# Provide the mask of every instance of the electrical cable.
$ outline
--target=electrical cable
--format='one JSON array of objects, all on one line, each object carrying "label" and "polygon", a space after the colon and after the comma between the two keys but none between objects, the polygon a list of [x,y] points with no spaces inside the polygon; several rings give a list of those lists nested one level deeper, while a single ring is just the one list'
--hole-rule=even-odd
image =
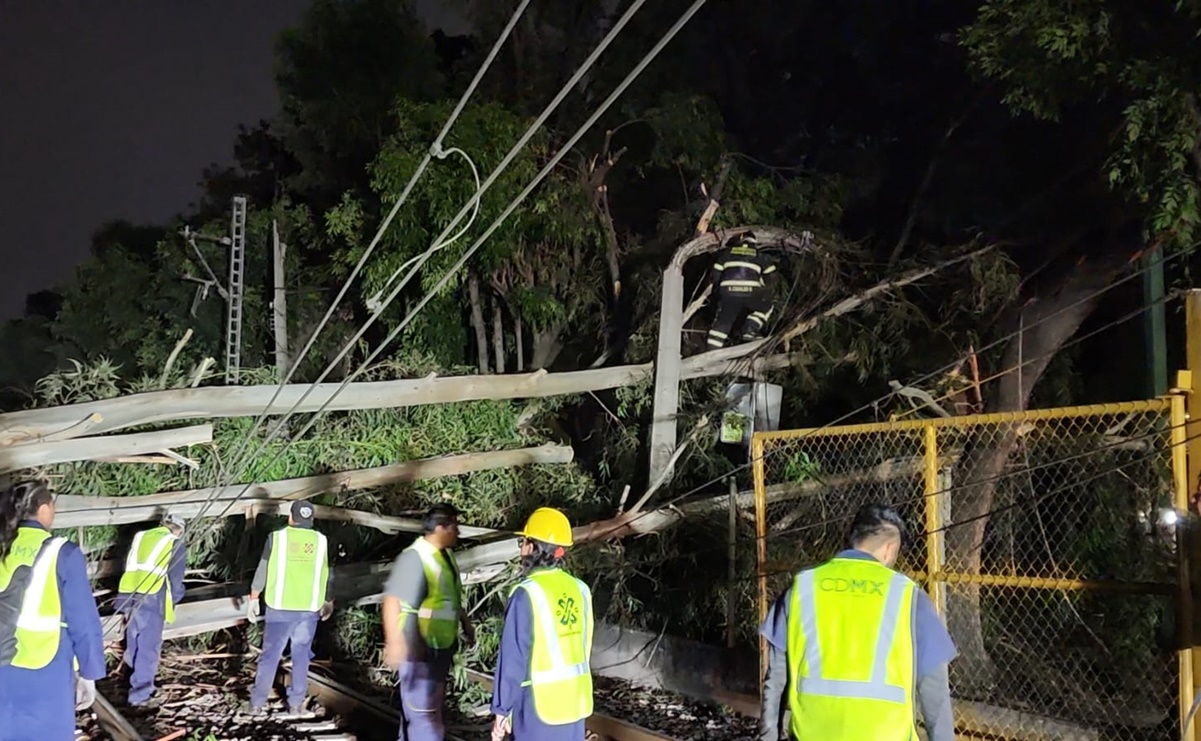
[{"label": "electrical cable", "polygon": [[[632,83],[704,4],[706,0],[695,1],[642,59],[614,91],[562,147],[532,181],[449,270],[438,283],[408,315],[399,327],[392,331],[380,346],[330,397],[314,414],[307,425],[271,459],[276,461],[286,448],[307,431],[350,381],[357,377],[449,280],[537,186]],[[546,118],[621,31],[646,0],[636,0],[619,20],[563,88],[548,108],[492,174],[473,198],[477,200],[521,149]],[[420,267],[420,262],[393,291],[383,305],[329,366],[327,372],[335,366],[379,315],[396,297],[407,281]],[[274,429],[278,432],[289,417],[319,382],[310,385],[309,389]],[[202,516],[227,484],[216,487],[196,519]],[[456,226],[470,205],[464,207],[435,243],[439,242]],[[249,482],[220,514],[225,514],[254,484]],[[269,437],[258,449],[263,450],[270,441]],[[270,403],[259,418],[266,418]]]},{"label": "electrical cable", "polygon": [[244,442],[230,458],[232,465],[245,450],[245,441],[251,440],[260,427],[275,403],[316,341],[319,334],[328,323],[381,240],[383,236],[434,157],[445,158],[448,153],[441,148],[443,141],[459,117],[526,9],[532,0],[522,0],[499,35],[482,64],[458,101],[428,150],[407,182],[400,195],[385,218],[381,223],[372,239],[306,343],[291,364],[263,411],[256,419],[247,435],[243,438]]},{"label": "electrical cable", "polygon": [[[1101,295],[1138,277],[1148,270],[1147,265],[1079,299],[1048,314],[1025,326],[1025,332],[1058,315],[1094,300]],[[658,504],[656,508],[668,507],[712,485],[753,466],[757,460],[752,456],[748,461],[723,474],[691,488],[664,503]],[[818,427],[807,430],[798,440],[835,426],[862,412],[870,410],[893,395],[892,391],[837,417],[833,420]],[[947,372],[959,365],[960,361],[955,361],[921,377],[907,385],[916,386],[934,377]],[[1008,342],[1019,335],[1020,331],[1014,331],[995,340],[978,349],[978,354]],[[1151,304],[1116,322],[1110,323],[1086,336],[1092,336],[1114,324],[1127,320],[1148,309]],[[1187,249],[1165,258],[1163,265],[1188,253]],[[1023,361],[1025,365],[1055,353],[1048,353]],[[655,510],[651,509],[635,515],[630,522]],[[1076,338],[1070,344],[1074,344],[1085,338]],[[766,344],[755,350],[757,354],[764,348]],[[766,458],[774,453],[768,452],[762,457]],[[1165,296],[1161,301],[1166,301],[1170,296]],[[1194,248],[1201,244],[1194,243]]]},{"label": "electrical cable", "polygon": [[[547,176],[596,122],[640,75],[682,28],[704,5],[707,0],[696,0],[647,53],[627,76],[563,145],[534,178],[447,271],[439,281],[387,336],[353,373],[349,374],[307,422],[276,455],[267,466],[277,460],[284,450],[311,429],[335,398],[376,359],[411,321],[465,264]],[[223,514],[254,485],[249,482],[238,496],[229,502]],[[385,305],[394,300],[400,289],[399,285],[389,297]],[[614,32],[622,28],[619,24],[614,27]],[[265,449],[268,439],[260,449]],[[639,6],[637,1],[631,10]]]},{"label": "electrical cable", "polygon": [[[468,222],[457,234],[431,248],[426,252],[411,258],[399,266],[375,294],[367,299],[366,304],[370,311],[378,311],[382,309],[380,299],[383,293],[403,270],[410,265],[423,257],[429,256],[455,242],[469,230],[478,216],[481,202],[478,197],[474,201],[474,209]],[[453,146],[445,154],[457,153],[463,157],[469,165],[474,179],[476,193],[481,190],[481,180],[477,169],[473,161],[463,150]]]},{"label": "electrical cable", "polygon": [[[248,433],[238,454],[232,457],[231,468],[237,467],[237,477],[244,473],[250,462],[275,439],[299,406],[337,366],[401,292],[404,287],[435,251],[435,247],[453,231],[471,208],[474,201],[480,198],[496,181],[607,48],[617,37],[647,1],[635,0],[618,21],[593,50],[492,172],[472,197],[468,204],[464,205],[408,273],[342,349],[321,374],[273,427],[254,453],[239,457],[253,437]],[[326,402],[322,410],[340,393],[340,388]],[[265,417],[270,409],[269,405],[260,417]],[[458,269],[453,267],[448,275]]]},{"label": "electrical cable", "polygon": [[[245,453],[247,445],[261,426],[273,406],[316,341],[320,333],[330,320],[369,258],[434,157],[444,159],[450,152],[457,151],[468,159],[474,174],[475,166],[461,149],[443,150],[442,143],[459,117],[498,55],[500,50],[532,0],[522,0],[511,16],[471,81],[461,96],[427,152],[419,163],[366,249],[346,279],[324,315],[276,388],[271,398],[243,438],[241,444],[230,457],[231,467]],[[212,499],[233,479],[227,479],[224,484],[218,479]],[[189,528],[184,534],[185,538],[191,533]]]}]

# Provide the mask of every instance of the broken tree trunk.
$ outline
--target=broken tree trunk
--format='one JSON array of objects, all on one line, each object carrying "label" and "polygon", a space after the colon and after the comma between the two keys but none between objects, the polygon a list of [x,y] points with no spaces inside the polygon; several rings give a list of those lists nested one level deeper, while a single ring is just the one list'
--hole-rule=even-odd
[{"label": "broken tree trunk", "polygon": [[[67,439],[178,419],[202,419],[283,414],[293,407],[310,386],[305,384],[289,384],[268,409],[268,403],[279,387],[274,385],[194,388],[142,393],[106,400],[10,413],[0,415],[0,449],[46,439]],[[328,411],[388,408],[491,399],[533,398],[581,393],[637,384],[654,372],[652,363],[557,373],[538,370],[529,373],[500,376],[448,376],[348,384],[339,394],[337,383],[319,384],[294,412],[312,413],[328,404]],[[738,360],[756,349],[749,344],[700,354],[688,358],[681,367],[682,379],[723,375],[747,363]],[[776,369],[806,362],[800,353],[757,358],[750,368],[755,371]]]},{"label": "broken tree trunk", "polygon": [[[1126,260],[1115,258],[1080,263],[1051,296],[1028,303],[1020,309],[1013,329],[1018,333],[1007,345],[1001,364],[1006,373],[1000,377],[989,411],[1012,412],[1025,410],[1032,391],[1056,353],[1094,309],[1100,292],[1110,284]],[[951,522],[946,532],[947,568],[961,573],[980,574],[983,548],[998,480],[1020,438],[1017,424],[976,428],[976,437],[965,453],[956,472],[957,491],[951,498]],[[947,623],[961,653],[953,668],[957,689],[968,699],[984,699],[991,696],[996,680],[995,666],[984,643],[979,584],[962,584],[948,591]]]},{"label": "broken tree trunk", "polygon": [[[568,463],[574,459],[571,446],[548,445],[514,450],[459,454],[409,461],[385,466],[256,484],[252,485],[239,505],[276,500],[295,500],[327,493],[370,488],[499,468],[536,464]],[[57,499],[55,528],[95,525],[114,525],[148,521],[162,516],[170,509],[191,518],[203,511],[209,516],[244,514],[244,506],[230,507],[246,487],[246,483],[133,497],[97,497],[62,494]],[[465,537],[475,537],[492,531],[464,526],[459,529]]]},{"label": "broken tree trunk", "polygon": [[46,442],[39,442],[0,449],[0,472],[77,461],[134,456],[193,445],[211,443],[213,432],[212,425],[206,424],[196,426],[149,432],[101,437],[87,437]]},{"label": "broken tree trunk", "polygon": [[[677,446],[676,422],[680,381],[683,377],[680,354],[683,308],[683,264],[692,257],[718,248],[718,235],[708,234],[684,244],[676,251],[664,275],[650,448],[649,482],[671,481],[670,459]],[[909,285],[944,269],[982,254],[992,248],[985,247],[957,257],[880,282],[870,288],[841,300],[826,310],[799,320],[786,330],[771,337],[709,352],[694,357],[744,357],[761,350],[768,351],[812,329],[825,320],[840,317],[858,309],[890,291]],[[796,250],[812,248],[812,241],[772,227],[734,227],[730,231],[753,230],[761,242],[777,243]],[[741,368],[735,375],[753,375],[753,368]],[[732,351],[738,354],[723,355]]]}]

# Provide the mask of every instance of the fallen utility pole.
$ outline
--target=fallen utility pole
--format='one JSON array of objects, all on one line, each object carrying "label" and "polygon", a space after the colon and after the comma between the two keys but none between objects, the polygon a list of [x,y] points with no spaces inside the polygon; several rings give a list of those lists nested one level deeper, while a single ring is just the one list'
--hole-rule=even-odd
[{"label": "fallen utility pole", "polygon": [[[255,484],[239,499],[246,484],[239,484],[131,497],[98,497],[63,494],[58,497],[55,528],[101,525],[115,525],[149,521],[161,517],[170,510],[191,518],[201,514],[234,516],[244,514],[247,506],[265,508],[276,500],[296,500],[328,493],[365,489],[500,468],[507,468],[536,464],[563,464],[573,461],[573,448],[565,445],[546,444],[540,446],[511,450],[458,454],[403,462],[385,466]],[[371,522],[357,521],[362,524],[407,530],[403,518],[376,518]],[[465,527],[460,529],[465,538],[492,532],[485,529]],[[340,516],[331,508],[321,508],[332,519],[356,522],[354,517]],[[227,506],[235,500],[240,505],[236,508]]]}]

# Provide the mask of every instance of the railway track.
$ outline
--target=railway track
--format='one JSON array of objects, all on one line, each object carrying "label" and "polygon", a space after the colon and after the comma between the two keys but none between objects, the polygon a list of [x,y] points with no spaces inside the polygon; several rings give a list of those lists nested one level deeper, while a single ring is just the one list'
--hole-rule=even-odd
[{"label": "railway track", "polygon": [[[269,702],[267,718],[252,718],[237,711],[237,698],[246,696],[245,678],[231,677],[223,684],[163,684],[163,702],[155,712],[141,712],[113,701],[121,696],[111,680],[99,694],[91,713],[92,722],[76,733],[78,741],[185,741],[196,738],[222,741],[262,740],[267,741],[374,741],[395,738],[399,716],[395,708],[377,698],[371,697],[315,671],[309,671],[309,710],[299,715],[286,714],[279,699]],[[671,737],[597,711],[586,723],[589,741],[673,741]],[[447,727],[447,741],[484,741],[490,738],[490,723],[485,721],[477,725],[459,724]],[[468,671],[471,680],[488,688],[492,679],[479,672]],[[291,670],[285,663],[284,674]]]}]

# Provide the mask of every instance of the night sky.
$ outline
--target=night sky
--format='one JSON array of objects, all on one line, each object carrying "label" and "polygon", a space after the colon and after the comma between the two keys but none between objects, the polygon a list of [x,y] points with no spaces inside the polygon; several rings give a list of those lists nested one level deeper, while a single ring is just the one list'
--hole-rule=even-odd
[{"label": "night sky", "polygon": [[[137,223],[160,222],[184,210],[198,195],[201,170],[211,162],[229,163],[237,125],[273,117],[278,104],[272,78],[274,36],[298,20],[309,0],[115,0],[107,2],[48,0],[0,0],[0,227],[0,261],[5,271],[5,291],[0,294],[0,321],[21,315],[26,295],[64,281],[89,253],[89,235],[106,221],[121,218]],[[429,23],[455,33],[465,30],[461,17],[448,17],[441,0],[419,0],[418,8]]]}]

